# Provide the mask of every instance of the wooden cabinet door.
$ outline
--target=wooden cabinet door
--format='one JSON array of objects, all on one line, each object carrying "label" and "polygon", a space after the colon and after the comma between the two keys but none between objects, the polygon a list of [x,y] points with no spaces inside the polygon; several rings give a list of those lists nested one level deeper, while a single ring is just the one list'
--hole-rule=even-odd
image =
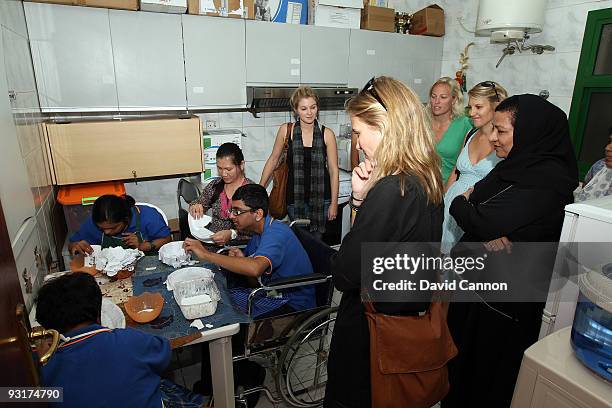
[{"label": "wooden cabinet door", "polygon": [[56,181],[59,185],[162,176],[202,172],[202,159],[200,122],[198,118],[170,119],[100,122],[88,122],[61,124],[47,124],[47,135]]}]

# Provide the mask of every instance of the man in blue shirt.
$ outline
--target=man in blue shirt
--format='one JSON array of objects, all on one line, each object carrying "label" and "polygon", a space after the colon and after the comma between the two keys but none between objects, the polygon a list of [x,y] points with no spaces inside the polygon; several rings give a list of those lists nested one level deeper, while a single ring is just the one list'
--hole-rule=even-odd
[{"label": "man in blue shirt", "polygon": [[110,329],[100,325],[102,297],[101,291],[93,276],[82,273],[72,273],[51,280],[40,289],[37,301],[36,320],[45,328],[60,331],[61,343],[47,364],[42,367],[42,384],[49,387],[63,387],[63,407],[148,407],[161,408],[163,399],[166,407],[178,402],[186,407],[201,407],[205,401],[204,397],[191,392],[160,377],[170,362],[171,354],[170,342],[165,338],[130,329]]},{"label": "man in blue shirt", "polygon": [[[247,184],[237,189],[232,198],[232,205],[230,216],[238,230],[252,232],[253,236],[246,247],[244,252],[236,248],[231,248],[228,256],[209,252],[199,241],[187,238],[185,242],[185,250],[192,252],[204,261],[214,263],[229,271],[251,278],[261,278],[262,283],[267,284],[275,280],[309,274],[313,273],[311,262],[307,254],[298,239],[288,226],[272,218],[268,213],[268,196],[266,191],[262,186],[255,184]],[[315,307],[315,291],[313,285],[303,287],[283,290],[283,297],[288,298],[288,305],[295,310],[303,310]]]}]

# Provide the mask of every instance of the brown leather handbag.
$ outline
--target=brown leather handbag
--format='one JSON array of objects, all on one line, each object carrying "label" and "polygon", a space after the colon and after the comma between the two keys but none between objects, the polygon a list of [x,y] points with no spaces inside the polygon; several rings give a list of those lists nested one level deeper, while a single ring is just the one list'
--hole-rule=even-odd
[{"label": "brown leather handbag", "polygon": [[287,158],[288,140],[292,133],[293,123],[287,123],[287,132],[284,143],[283,151],[276,167],[273,172],[273,187],[269,197],[269,212],[271,216],[277,219],[283,219],[287,214],[287,205],[286,201],[288,173],[289,172]]},{"label": "brown leather handbag", "polygon": [[370,349],[372,408],[393,408],[398,407],[429,408],[444,398],[449,389],[447,362],[458,354],[446,322],[446,309],[440,301],[433,301],[428,311],[422,316],[393,316],[375,312],[372,303],[365,303],[370,339]]}]

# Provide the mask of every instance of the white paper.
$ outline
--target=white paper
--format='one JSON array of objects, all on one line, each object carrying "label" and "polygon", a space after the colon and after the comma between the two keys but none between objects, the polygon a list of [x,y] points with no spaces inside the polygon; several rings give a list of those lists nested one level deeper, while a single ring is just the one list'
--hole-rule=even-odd
[{"label": "white paper", "polygon": [[296,58],[291,58],[290,63],[293,65],[300,65],[300,59]]},{"label": "white paper", "polygon": [[204,327],[204,325],[200,319],[195,319],[190,325],[190,327],[194,327],[198,330],[202,330]]},{"label": "white paper", "polygon": [[293,24],[300,24],[301,20],[302,8],[302,3],[295,3],[288,1],[287,6],[286,23]]},{"label": "white paper", "polygon": [[420,78],[414,78],[414,83],[417,84],[422,84],[422,79]]},{"label": "white paper", "polygon": [[196,94],[202,94],[204,92],[204,88],[202,87],[193,87],[193,93]]},{"label": "white paper", "polygon": [[291,69],[290,74],[292,76],[299,76],[300,74],[300,70],[298,69]]},{"label": "white paper", "polygon": [[182,298],[181,302],[180,303],[181,306],[188,306],[206,303],[210,303],[212,300],[210,296],[208,294],[204,293],[199,295]]},{"label": "white paper", "polygon": [[368,55],[372,55],[372,56],[376,54],[376,51],[372,49],[368,49],[367,51],[366,49],[366,54]]}]

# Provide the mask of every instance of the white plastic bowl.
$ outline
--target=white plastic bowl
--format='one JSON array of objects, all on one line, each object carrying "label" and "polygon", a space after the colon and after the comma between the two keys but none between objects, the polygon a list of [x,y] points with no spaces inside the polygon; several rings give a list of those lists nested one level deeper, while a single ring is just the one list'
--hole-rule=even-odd
[{"label": "white plastic bowl", "polygon": [[162,246],[159,250],[159,260],[163,263],[171,266],[175,268],[178,268],[189,263],[192,257],[184,251],[183,247],[184,241],[173,241],[175,242],[170,242]]},{"label": "white plastic bowl", "polygon": [[207,242],[211,242],[210,238],[214,233],[205,227],[213,220],[210,216],[206,215],[202,215],[200,218],[196,219],[190,214],[188,216],[188,223],[190,232],[193,236],[199,240]]}]

